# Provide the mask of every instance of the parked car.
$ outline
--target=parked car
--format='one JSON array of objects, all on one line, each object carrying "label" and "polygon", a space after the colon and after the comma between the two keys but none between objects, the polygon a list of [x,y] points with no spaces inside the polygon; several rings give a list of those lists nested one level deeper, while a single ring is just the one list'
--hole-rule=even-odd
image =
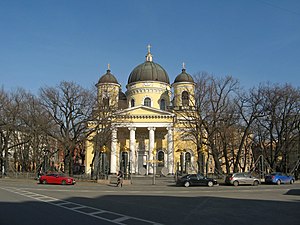
[{"label": "parked car", "polygon": [[260,183],[258,178],[254,176],[250,173],[235,173],[231,174],[228,174],[225,179],[225,183],[227,184],[236,186],[241,185],[247,185],[245,184],[256,186]]},{"label": "parked car", "polygon": [[192,186],[207,186],[211,187],[218,184],[216,180],[211,178],[207,178],[207,177],[200,173],[196,173],[198,174],[188,174],[177,179],[176,185],[177,184],[179,186],[183,186],[187,187]]},{"label": "parked car", "polygon": [[76,183],[75,179],[73,177],[69,177],[64,174],[52,173],[48,173],[50,174],[43,175],[39,177],[39,182],[42,184],[60,184],[64,185],[68,184],[73,185]]},{"label": "parked car", "polygon": [[291,175],[288,175],[284,173],[278,172],[274,172],[265,176],[265,183],[271,184],[275,184],[279,185],[284,183],[288,183],[293,184],[295,181],[295,177]]}]

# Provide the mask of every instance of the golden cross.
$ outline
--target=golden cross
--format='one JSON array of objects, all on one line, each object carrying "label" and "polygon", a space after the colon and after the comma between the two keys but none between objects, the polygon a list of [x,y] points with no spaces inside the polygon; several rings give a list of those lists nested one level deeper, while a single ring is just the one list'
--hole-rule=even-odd
[{"label": "golden cross", "polygon": [[148,44],[147,49],[148,49],[148,53],[150,53],[151,46],[152,45]]}]

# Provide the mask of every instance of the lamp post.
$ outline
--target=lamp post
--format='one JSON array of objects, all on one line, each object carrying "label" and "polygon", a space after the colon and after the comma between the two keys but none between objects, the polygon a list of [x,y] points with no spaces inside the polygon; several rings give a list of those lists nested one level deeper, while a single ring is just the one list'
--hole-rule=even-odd
[{"label": "lamp post", "polygon": [[154,148],[152,151],[153,159],[151,160],[146,161],[149,162],[153,167],[153,175],[152,184],[155,185],[156,183],[156,163],[163,162],[156,159],[156,151]]},{"label": "lamp post", "polygon": [[[183,172],[186,172],[183,170],[184,166],[184,153],[187,152],[183,149],[179,149],[175,151],[180,153],[179,159],[180,165],[180,170],[182,176]],[[178,170],[177,173],[179,172]],[[178,169],[179,171],[179,168]]]},{"label": "lamp post", "polygon": [[106,154],[107,150],[105,145],[103,145],[101,149],[100,147],[100,161],[101,165],[100,169],[101,175],[102,178],[106,179]]},{"label": "lamp post", "polygon": [[155,185],[156,183],[155,177],[156,175],[156,160],[157,162],[156,157],[156,151],[154,148],[152,152],[153,156],[153,183],[151,184]]},{"label": "lamp post", "polygon": [[130,183],[132,184],[131,168],[131,162],[132,164],[131,159],[131,153],[130,149],[126,146],[124,146],[124,148],[123,152],[126,152],[128,155],[128,165],[125,166],[128,167],[128,175],[130,179]]}]

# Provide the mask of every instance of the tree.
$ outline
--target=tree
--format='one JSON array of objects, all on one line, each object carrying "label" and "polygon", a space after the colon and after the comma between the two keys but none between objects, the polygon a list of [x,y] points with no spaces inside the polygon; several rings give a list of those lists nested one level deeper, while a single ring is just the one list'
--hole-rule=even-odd
[{"label": "tree", "polygon": [[[39,171],[42,167],[45,171],[49,166],[49,159],[56,154],[58,150],[57,147],[56,140],[51,137],[47,135],[47,131],[51,130],[55,125],[47,113],[42,106],[37,97],[30,93],[25,93],[24,104],[24,109],[21,115],[22,120],[26,128],[26,132],[22,135],[27,137],[28,143],[20,148],[18,153],[20,163],[23,167],[27,167],[25,165],[29,163],[32,165],[32,170],[35,172]],[[25,158],[24,155],[28,155],[28,159]]]},{"label": "tree", "polygon": [[238,87],[238,81],[231,76],[227,76],[224,78],[216,78],[210,75],[204,74],[204,76],[198,76],[198,90],[196,90],[198,99],[198,113],[200,118],[201,116],[202,125],[205,131],[206,140],[205,143],[208,147],[213,158],[214,159],[215,169],[217,173],[222,173],[221,162],[222,157],[224,152],[220,152],[217,143],[220,136],[219,133],[221,132],[220,128],[224,125],[224,122],[234,115],[231,109],[231,102],[233,99],[233,94],[237,91]]},{"label": "tree", "polygon": [[290,85],[266,84],[268,85],[260,85],[259,88],[263,97],[260,106],[263,110],[263,116],[257,120],[256,127],[256,145],[261,151],[270,166],[272,170],[279,170],[287,172],[290,169],[288,165],[288,157],[292,150],[296,148],[297,142],[299,139],[300,99],[300,91]]},{"label": "tree", "polygon": [[98,88],[98,94],[97,101],[94,108],[93,113],[92,119],[89,124],[90,127],[93,127],[95,132],[88,137],[88,141],[93,142],[93,157],[91,165],[90,165],[93,170],[91,174],[91,179],[97,179],[106,177],[109,169],[108,167],[107,156],[108,146],[110,146],[112,139],[112,123],[119,123],[124,120],[124,113],[120,118],[117,114],[121,112],[122,105],[120,105],[120,100],[119,98],[120,90],[116,91],[116,89],[109,84],[102,83],[101,86],[97,86]]},{"label": "tree", "polygon": [[196,83],[195,94],[195,105],[191,107],[194,109],[190,111],[185,110],[180,114],[186,122],[186,135],[192,136],[197,146],[198,158],[198,169],[203,171],[203,166],[201,160],[204,149],[207,149],[207,154],[213,156],[215,167],[215,171],[218,173],[222,173],[221,163],[221,159],[225,156],[226,161],[228,161],[227,156],[227,151],[228,145],[226,144],[228,140],[228,129],[234,122],[234,108],[232,102],[234,94],[238,88],[238,82],[230,76],[226,76],[225,78],[217,78],[204,72],[195,75],[194,79]]},{"label": "tree", "polygon": [[[12,158],[13,154],[11,150],[28,142],[28,138],[23,138],[23,135],[26,131],[23,121],[20,116],[24,110],[24,90],[19,89],[15,92],[7,93],[2,89],[0,92],[0,106],[1,104],[0,111],[0,148],[1,156],[0,154],[1,165],[1,174],[8,175],[10,167],[10,158]],[[4,171],[2,171],[2,167],[3,165]]]},{"label": "tree", "polygon": [[[263,115],[263,109],[261,106],[263,96],[261,91],[255,88],[251,88],[249,92],[240,92],[238,98],[236,98],[235,104],[237,108],[237,113],[239,118],[238,125],[239,128],[238,131],[240,137],[237,154],[236,155],[234,165],[233,172],[238,172],[240,167],[244,171],[246,170],[247,160],[245,160],[242,166],[240,160],[243,149],[246,157],[249,153],[253,136],[253,125],[255,121]],[[250,144],[249,142],[250,139]]]},{"label": "tree", "polygon": [[45,87],[40,90],[40,100],[43,107],[53,121],[54,125],[51,129],[47,131],[47,134],[54,138],[63,149],[64,159],[64,169],[71,175],[73,174],[74,152],[77,147],[80,146],[87,136],[92,132],[90,127],[86,124],[91,120],[92,116],[93,107],[95,104],[95,94],[90,90],[85,89],[75,83],[63,81],[56,87]]}]

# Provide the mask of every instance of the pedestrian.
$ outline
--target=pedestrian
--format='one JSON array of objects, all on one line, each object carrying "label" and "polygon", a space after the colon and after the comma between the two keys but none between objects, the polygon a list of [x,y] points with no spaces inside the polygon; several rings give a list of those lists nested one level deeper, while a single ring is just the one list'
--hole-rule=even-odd
[{"label": "pedestrian", "polygon": [[37,179],[39,180],[39,178],[43,175],[42,168],[39,169],[41,170],[39,170]]},{"label": "pedestrian", "polygon": [[123,172],[120,170],[117,175],[117,186],[116,184],[117,188],[120,184],[121,188],[123,184]]}]

